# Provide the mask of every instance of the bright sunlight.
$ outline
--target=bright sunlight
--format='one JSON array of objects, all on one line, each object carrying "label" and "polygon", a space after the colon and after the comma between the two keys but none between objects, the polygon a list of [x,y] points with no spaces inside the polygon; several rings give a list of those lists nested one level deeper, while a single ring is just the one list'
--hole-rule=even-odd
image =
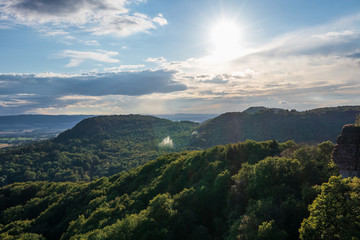
[{"label": "bright sunlight", "polygon": [[240,48],[240,39],[241,35],[239,26],[235,23],[231,21],[227,20],[222,20],[214,25],[211,30],[210,36],[212,48],[211,51],[213,56],[219,61],[224,61],[229,60],[237,55]]}]

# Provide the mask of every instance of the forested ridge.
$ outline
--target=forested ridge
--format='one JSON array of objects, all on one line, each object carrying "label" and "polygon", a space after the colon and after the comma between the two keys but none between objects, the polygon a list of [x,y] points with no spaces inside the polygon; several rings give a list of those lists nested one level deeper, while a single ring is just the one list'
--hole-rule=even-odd
[{"label": "forested ridge", "polygon": [[[175,122],[151,116],[133,115],[101,116],[85,119],[72,128],[60,134],[56,138],[13,148],[0,150],[0,186],[16,182],[43,180],[48,181],[89,181],[104,176],[109,176],[141,165],[166,153],[184,150],[203,149],[220,144],[234,143],[248,139],[259,141],[270,140],[274,139],[283,142],[289,140],[294,140],[298,142],[317,143],[329,140],[335,141],[336,136],[340,133],[341,127],[345,124],[354,122],[356,114],[360,112],[360,107],[348,107],[324,108],[301,112],[278,109],[269,109],[262,107],[251,108],[241,113],[227,113],[201,124],[188,121]],[[169,145],[158,145],[165,139]]]},{"label": "forested ridge", "polygon": [[340,133],[342,126],[350,123],[354,123],[356,115],[360,113],[360,106],[345,106],[343,107],[333,107],[316,109],[300,112],[293,110],[276,109],[260,107],[253,107],[248,109],[243,112],[233,112],[225,113],[200,125],[196,130],[197,134],[193,136],[192,144],[201,147],[207,148],[215,145],[233,143],[249,139],[257,141],[262,141],[275,139],[281,142],[283,141],[292,140],[299,143],[318,143],[329,140],[335,142],[336,138]]},{"label": "forested ridge", "polygon": [[[16,183],[0,188],[0,239],[7,239],[240,239],[299,239],[322,239],[317,237],[311,238],[311,231],[316,231],[320,236],[323,232],[337,234],[333,239],[350,239],[360,235],[358,227],[345,234],[337,229],[327,229],[316,220],[330,209],[335,214],[332,219],[327,219],[328,223],[336,219],[336,213],[342,206],[347,215],[341,216],[346,220],[357,220],[360,206],[359,180],[343,180],[333,177],[326,183],[332,175],[338,175],[338,171],[330,157],[333,146],[332,142],[325,142],[316,146],[298,145],[291,141],[280,144],[275,141],[258,142],[246,141],[241,143],[214,147],[204,151],[191,151],[167,154],[130,171],[88,182],[67,182],[63,183],[39,182]],[[338,189],[339,197],[330,202],[320,200],[328,197],[329,193],[338,193],[331,188]],[[349,201],[344,204],[341,199],[342,194]],[[312,203],[309,211],[307,206]]]},{"label": "forested ridge", "polygon": [[[89,180],[104,176],[109,176],[142,164],[159,156],[166,153],[188,149],[190,139],[193,129],[199,124],[187,121],[175,122],[150,116],[132,115],[120,115],[116,116],[103,116],[85,119],[69,130],[62,133],[56,138],[30,144],[20,147],[0,150],[0,186],[15,182],[40,180],[55,181],[70,181]],[[169,135],[174,145],[161,147],[159,143]]]}]

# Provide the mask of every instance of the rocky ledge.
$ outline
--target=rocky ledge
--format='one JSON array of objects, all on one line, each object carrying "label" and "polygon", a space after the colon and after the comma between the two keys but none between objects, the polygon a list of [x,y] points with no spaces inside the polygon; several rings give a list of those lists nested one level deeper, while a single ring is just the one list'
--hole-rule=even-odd
[{"label": "rocky ledge", "polygon": [[340,174],[344,177],[353,177],[355,176],[360,177],[360,128],[352,124],[344,126],[341,134],[337,139],[337,143],[334,149],[333,154],[333,160],[338,166],[340,170]]}]

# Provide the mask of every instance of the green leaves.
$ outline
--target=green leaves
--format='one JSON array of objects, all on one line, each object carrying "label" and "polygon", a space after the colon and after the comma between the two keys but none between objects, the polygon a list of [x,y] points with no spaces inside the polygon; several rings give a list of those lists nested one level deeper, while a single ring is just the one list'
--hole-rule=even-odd
[{"label": "green leaves", "polygon": [[[236,184],[232,189],[232,196],[237,197],[237,203],[243,205],[244,213],[239,216],[239,220],[235,220],[233,224],[238,224],[238,231],[237,235],[238,239],[295,239],[299,237],[297,231],[303,218],[307,216],[307,204],[311,203],[317,195],[317,191],[313,188],[314,184],[320,184],[328,179],[334,171],[330,157],[332,144],[326,141],[318,146],[303,146],[286,150],[283,155],[288,157],[268,157],[252,165],[247,163],[243,164],[238,173],[232,177]],[[234,230],[230,234],[235,235]],[[234,209],[241,209],[240,206]]]},{"label": "green leaves", "polygon": [[355,126],[360,127],[360,115],[359,113],[356,117],[355,122]]},{"label": "green leaves", "polygon": [[270,220],[272,221],[266,221],[262,223],[259,227],[258,232],[258,239],[261,240],[275,240],[273,239],[279,240],[283,240],[287,239],[288,235],[284,230],[280,230],[276,224],[274,220]]},{"label": "green leaves", "polygon": [[308,218],[303,221],[300,230],[300,239],[352,239],[360,236],[360,179],[356,177],[352,179],[342,179],[339,177],[331,177],[328,183],[323,184],[321,187],[321,193],[309,207],[310,215]]},{"label": "green leaves", "polygon": [[[51,239],[176,239],[264,239],[297,239],[301,221],[308,216],[307,204],[314,200],[318,192],[313,186],[330,176],[330,143],[324,143],[317,147],[299,146],[292,142],[280,144],[276,141],[257,142],[247,141],[240,143],[214,147],[208,150],[167,154],[140,167],[108,177],[104,177],[90,182],[60,183],[38,182],[17,183],[0,188],[0,237],[15,239],[21,236]],[[99,161],[89,155],[93,162]],[[309,177],[309,170],[315,178]],[[53,155],[62,156],[62,152]]]}]

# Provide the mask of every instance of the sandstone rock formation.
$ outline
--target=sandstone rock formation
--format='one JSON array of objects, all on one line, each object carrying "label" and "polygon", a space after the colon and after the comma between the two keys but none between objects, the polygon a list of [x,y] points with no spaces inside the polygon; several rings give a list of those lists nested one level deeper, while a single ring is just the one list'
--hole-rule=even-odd
[{"label": "sandstone rock formation", "polygon": [[338,166],[340,170],[340,174],[344,177],[353,177],[355,176],[360,177],[360,128],[352,124],[344,126],[341,134],[337,139],[337,143],[334,149],[333,154],[333,160]]}]

